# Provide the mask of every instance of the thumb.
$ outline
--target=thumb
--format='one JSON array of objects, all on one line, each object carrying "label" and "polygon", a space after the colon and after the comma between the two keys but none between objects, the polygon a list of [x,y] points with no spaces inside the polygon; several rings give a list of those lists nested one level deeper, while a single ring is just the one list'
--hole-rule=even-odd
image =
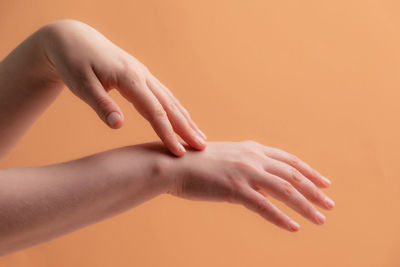
[{"label": "thumb", "polygon": [[101,119],[111,128],[116,129],[120,128],[123,124],[124,118],[123,114],[120,108],[110,96],[106,91],[100,82],[94,74],[92,75],[95,77],[90,77],[89,82],[89,88],[86,88],[87,93],[84,93],[84,101],[91,106]]}]

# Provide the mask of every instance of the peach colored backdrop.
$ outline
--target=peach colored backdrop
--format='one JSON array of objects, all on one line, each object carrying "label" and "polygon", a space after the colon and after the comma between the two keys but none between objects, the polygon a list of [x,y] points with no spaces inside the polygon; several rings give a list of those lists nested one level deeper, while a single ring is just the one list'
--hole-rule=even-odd
[{"label": "peach colored backdrop", "polygon": [[[322,227],[315,226],[288,209],[279,205],[302,224],[301,232],[293,234],[278,229],[243,207],[221,203],[192,202],[163,195],[128,212],[50,242],[1,258],[0,266],[97,266],[305,266],[309,267],[330,266],[400,266],[400,104],[400,6],[398,1],[373,1],[357,0],[335,1],[210,1],[163,0],[63,1],[0,0],[0,54],[1,58],[41,25],[60,18],[74,18],[90,24],[140,60],[176,94],[211,140],[234,140],[253,139],[268,145],[280,147],[301,157],[334,182],[327,192],[336,202],[336,209],[327,215],[327,224]],[[157,139],[148,123],[142,119],[129,103],[112,91],[126,114],[126,125],[120,130],[109,130],[97,117],[91,109],[66,90],[40,119],[15,150],[1,163],[0,167],[15,167],[48,164],[69,160],[108,149]]]}]

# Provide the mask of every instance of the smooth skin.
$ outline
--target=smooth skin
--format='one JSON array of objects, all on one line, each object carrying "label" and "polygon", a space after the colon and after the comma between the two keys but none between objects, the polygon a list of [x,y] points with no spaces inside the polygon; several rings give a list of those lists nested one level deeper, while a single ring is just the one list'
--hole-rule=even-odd
[{"label": "smooth skin", "polygon": [[[0,66],[1,102],[3,111],[0,115],[0,125],[9,125],[2,130],[2,135],[9,136],[0,143],[0,157],[4,155],[12,145],[16,143],[23,132],[29,128],[36,118],[54,99],[61,91],[65,85],[77,96],[90,105],[102,120],[111,128],[121,128],[124,118],[122,111],[107,92],[115,87],[138,111],[149,122],[168,149],[177,156],[182,156],[185,152],[175,133],[194,149],[203,150],[206,145],[206,137],[195,124],[186,110],[166,87],[138,60],[114,44],[93,28],[81,22],[70,20],[63,20],[54,22],[44,26],[28,38],[5,58]],[[15,122],[21,119],[25,122]]]},{"label": "smooth skin", "polygon": [[[327,210],[334,208],[334,202],[319,189],[330,186],[330,181],[296,157],[279,149],[265,146],[253,141],[235,142],[210,142],[204,146],[197,139],[205,139],[187,113],[166,87],[156,80],[141,63],[113,44],[92,28],[80,22],[65,20],[48,24],[29,37],[0,63],[0,156],[4,156],[60,92],[65,84],[79,97],[89,104],[105,122],[113,128],[121,127],[123,120],[122,112],[106,92],[116,87],[151,124],[163,142],[147,143],[115,149],[68,162],[45,166],[7,169],[0,170],[0,256],[8,254],[53,239],[123,212],[164,193],[190,200],[211,201],[222,201],[239,204],[257,213],[275,225],[292,232],[299,231],[299,224],[282,212],[270,201],[270,197],[281,201],[315,224],[320,225],[325,222],[325,216],[317,210],[316,205]],[[180,154],[177,143],[185,146],[186,155]],[[180,143],[175,134],[179,134],[187,144]],[[119,113],[113,119],[107,117],[114,112]]]}]

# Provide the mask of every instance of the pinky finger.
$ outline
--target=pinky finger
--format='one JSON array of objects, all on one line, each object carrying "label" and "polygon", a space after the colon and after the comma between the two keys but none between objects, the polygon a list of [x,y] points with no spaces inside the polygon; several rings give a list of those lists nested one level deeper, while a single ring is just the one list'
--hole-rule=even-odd
[{"label": "pinky finger", "polygon": [[274,205],[263,195],[259,192],[250,187],[247,188],[249,189],[245,189],[240,192],[238,201],[247,208],[257,213],[272,223],[282,228],[291,232],[297,232],[300,228],[299,224],[293,220],[288,216],[281,211]]}]

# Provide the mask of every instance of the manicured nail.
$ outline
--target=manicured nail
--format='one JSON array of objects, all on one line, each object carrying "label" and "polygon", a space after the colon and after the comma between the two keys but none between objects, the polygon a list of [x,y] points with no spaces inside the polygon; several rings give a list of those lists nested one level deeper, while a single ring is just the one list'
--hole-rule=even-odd
[{"label": "manicured nail", "polygon": [[298,231],[300,229],[300,225],[296,222],[292,220],[290,220],[289,225],[291,231]]},{"label": "manicured nail", "polygon": [[335,205],[334,201],[328,197],[326,195],[325,200],[326,206],[329,208],[333,208]]},{"label": "manicured nail", "polygon": [[111,112],[107,117],[107,122],[109,126],[113,127],[121,118],[120,114],[117,112]]},{"label": "manicured nail", "polygon": [[316,215],[317,223],[320,224],[321,224],[325,223],[326,218],[323,214],[318,211],[316,211]]},{"label": "manicured nail", "polygon": [[204,139],[199,136],[196,136],[196,141],[200,144],[202,145],[206,145],[206,143]]},{"label": "manicured nail", "polygon": [[331,181],[325,177],[324,176],[320,176],[322,177],[322,179],[326,185],[331,185]]}]

